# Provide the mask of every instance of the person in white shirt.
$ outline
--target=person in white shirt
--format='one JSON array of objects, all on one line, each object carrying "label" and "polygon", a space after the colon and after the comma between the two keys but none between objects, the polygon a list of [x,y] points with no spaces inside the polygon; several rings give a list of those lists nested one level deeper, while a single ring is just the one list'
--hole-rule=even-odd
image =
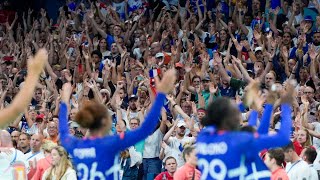
[{"label": "person in white shirt", "polygon": [[287,174],[290,180],[313,180],[312,177],[311,169],[306,162],[301,159],[295,151],[294,146],[292,142],[291,142],[285,147],[283,147],[285,158],[286,163],[287,161],[286,170]]},{"label": "person in white shirt", "polygon": [[[193,137],[187,137],[186,135],[185,137],[187,124],[182,120],[176,120],[171,128],[166,134],[163,139],[164,142],[166,143],[172,148],[171,152],[176,152],[172,154],[169,155],[172,156],[177,160],[177,166],[179,167],[183,166],[185,162],[184,161],[182,157],[182,155],[183,147],[187,144],[191,145],[192,144],[195,142],[195,138]],[[171,135],[174,130],[176,130],[176,134],[173,138]]]},{"label": "person in white shirt", "polygon": [[11,139],[10,134],[6,131],[1,129],[0,134],[0,179],[12,180],[17,179],[27,179],[27,176],[29,165],[26,160],[25,157],[24,153],[14,148]]},{"label": "person in white shirt", "polygon": [[45,157],[44,156],[43,152],[39,149],[41,149],[42,142],[43,140],[43,136],[40,134],[34,134],[31,138],[30,142],[30,146],[31,150],[29,153],[25,154],[26,160],[31,163],[32,166],[35,166],[36,162]]},{"label": "person in white shirt", "polygon": [[303,149],[300,156],[309,166],[311,170],[312,178],[313,179],[320,179],[320,178],[317,171],[314,166],[314,164],[313,164],[317,156],[317,151],[313,148],[310,147]]},{"label": "person in white shirt", "polygon": [[144,148],[143,153],[143,179],[145,180],[150,178],[152,179],[156,176],[161,173],[162,162],[159,158],[161,146],[161,144],[166,128],[167,116],[165,110],[162,110],[162,116],[161,114],[162,119],[159,128],[156,129],[152,135],[148,136],[145,140]]}]

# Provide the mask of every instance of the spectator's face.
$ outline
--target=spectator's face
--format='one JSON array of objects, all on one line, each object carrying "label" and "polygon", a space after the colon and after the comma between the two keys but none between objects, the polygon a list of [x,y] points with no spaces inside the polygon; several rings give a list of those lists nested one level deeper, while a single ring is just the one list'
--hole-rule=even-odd
[{"label": "spectator's face", "polygon": [[263,70],[263,66],[262,62],[258,61],[257,60],[254,64],[254,72],[257,74],[262,72]]},{"label": "spectator's face", "polygon": [[197,116],[198,114],[198,118],[201,122],[201,119],[205,117],[205,115],[206,115],[204,111],[198,111]]},{"label": "spectator's face", "polygon": [[61,157],[56,149],[54,149],[51,151],[52,163],[52,164],[56,166],[57,165],[60,163]]},{"label": "spectator's face", "polygon": [[18,131],[13,131],[11,134],[12,141],[13,140],[15,140],[17,143],[19,140],[20,132]]},{"label": "spectator's face", "polygon": [[56,137],[58,135],[58,131],[57,124],[53,122],[50,122],[48,125],[48,132],[49,136],[54,137]]},{"label": "spectator's face", "polygon": [[142,46],[146,46],[147,44],[146,38],[143,34],[142,37],[141,35],[139,39],[141,43],[140,45]]},{"label": "spectator's face", "polygon": [[107,43],[105,39],[101,39],[99,43],[101,49],[103,49],[103,50],[107,48]]},{"label": "spectator's face", "polygon": [[263,55],[262,51],[257,51],[255,54],[255,55],[258,60],[262,60],[263,59]]},{"label": "spectator's face", "polygon": [[7,73],[9,73],[9,75],[12,71],[12,67],[13,69],[12,65],[7,65],[6,68]]},{"label": "spectator's face", "polygon": [[32,109],[29,110],[29,114],[28,114],[31,119],[34,120],[36,119],[37,114],[35,110],[34,111],[34,107],[29,107]]},{"label": "spectator's face", "polygon": [[203,80],[202,82],[204,90],[208,91],[209,89],[209,87],[210,81],[206,80]]},{"label": "spectator's face", "polygon": [[302,146],[305,142],[306,144],[307,138],[307,133],[303,130],[299,130],[297,134],[297,140]]},{"label": "spectator's face", "polygon": [[222,40],[226,40],[227,39],[227,35],[226,31],[222,30],[221,29],[219,36],[220,34],[220,39]]},{"label": "spectator's face", "polygon": [[255,10],[259,10],[260,6],[260,1],[258,0],[254,0],[252,4],[253,9]]},{"label": "spectator's face", "polygon": [[177,168],[177,164],[175,159],[169,159],[166,161],[165,168],[169,173],[174,173],[175,172]]},{"label": "spectator's face", "polygon": [[137,110],[137,105],[136,104],[137,100],[135,99],[133,99],[129,101],[129,108],[132,110]]},{"label": "spectator's face", "polygon": [[121,121],[117,121],[116,128],[117,133],[120,133],[125,132],[126,128],[125,124],[123,120],[119,120]]},{"label": "spectator's face", "polygon": [[292,72],[293,69],[296,64],[296,61],[294,59],[290,59],[288,62],[288,64],[290,72]]},{"label": "spectator's face", "polygon": [[299,74],[300,78],[304,80],[307,80],[309,76],[309,74],[307,70],[308,69],[300,69]]},{"label": "spectator's face", "polygon": [[191,112],[191,106],[188,102],[184,101],[186,102],[183,102],[181,107],[184,112],[188,114],[192,113]]},{"label": "spectator's face", "polygon": [[283,35],[283,36],[282,40],[283,44],[287,46],[288,44],[289,46],[291,42],[291,38],[290,34],[286,33]]},{"label": "spectator's face", "polygon": [[18,146],[22,148],[24,148],[29,147],[30,143],[30,141],[25,134],[21,134],[19,137]]},{"label": "spectator's face", "polygon": [[284,150],[285,160],[287,162],[292,162],[292,158],[293,154],[294,153],[292,149],[289,150],[285,151]]},{"label": "spectator's face", "polygon": [[265,82],[267,87],[271,87],[273,83],[274,85],[275,82],[275,78],[273,74],[272,73],[268,73],[265,77]]},{"label": "spectator's face", "polygon": [[153,43],[150,48],[151,55],[154,56],[159,52],[161,51],[160,46],[160,44],[158,43]]},{"label": "spectator's face", "polygon": [[113,43],[111,46],[111,53],[116,54],[114,53],[118,53],[118,49],[116,43]]},{"label": "spectator's face", "polygon": [[193,86],[198,87],[199,86],[201,82],[200,78],[195,78],[193,81]]},{"label": "spectator's face", "polygon": [[304,86],[300,86],[299,91],[298,89],[297,97],[301,97],[304,93],[305,87]]},{"label": "spectator's face", "polygon": [[231,29],[232,32],[235,32],[237,29],[234,23],[233,22],[229,22],[228,25]]},{"label": "spectator's face", "polygon": [[122,89],[119,90],[119,95],[121,99],[123,99],[125,95],[124,90]]},{"label": "spectator's face", "polygon": [[311,87],[307,87],[304,89],[304,93],[307,97],[309,101],[312,101],[314,97],[314,91]]},{"label": "spectator's face", "polygon": [[100,59],[98,55],[94,54],[93,53],[92,58],[94,63],[96,63],[100,62]]},{"label": "spectator's face", "polygon": [[116,36],[120,36],[121,32],[121,28],[118,26],[114,26],[113,31],[114,35]]},{"label": "spectator's face", "polygon": [[42,94],[42,90],[41,89],[37,89],[35,93],[35,100],[39,102],[40,101],[41,101]]},{"label": "spectator's face", "polygon": [[208,32],[210,33],[214,33],[216,30],[215,24],[213,23],[209,23],[208,26]]},{"label": "spectator's face", "polygon": [[320,46],[320,33],[315,33],[313,36],[313,44],[317,46]]},{"label": "spectator's face", "polygon": [[39,151],[42,144],[42,140],[41,135],[36,134],[32,136],[30,142],[30,146],[33,152],[37,152]]},{"label": "spectator's face", "polygon": [[186,127],[182,126],[181,127],[177,127],[177,130],[176,131],[178,135],[183,137],[184,136],[186,131]]},{"label": "spectator's face", "polygon": [[70,120],[75,120],[75,117],[78,111],[78,109],[74,108],[72,110],[71,108],[70,115]]},{"label": "spectator's face", "polygon": [[312,25],[312,21],[305,21],[305,25],[308,30],[311,29]]},{"label": "spectator's face", "polygon": [[251,24],[251,20],[252,21],[250,16],[245,16],[244,19],[244,23],[247,27],[248,26]]},{"label": "spectator's face", "polygon": [[137,128],[138,126],[139,128],[139,124],[138,120],[134,119],[131,119],[130,124],[130,128],[133,130]]}]

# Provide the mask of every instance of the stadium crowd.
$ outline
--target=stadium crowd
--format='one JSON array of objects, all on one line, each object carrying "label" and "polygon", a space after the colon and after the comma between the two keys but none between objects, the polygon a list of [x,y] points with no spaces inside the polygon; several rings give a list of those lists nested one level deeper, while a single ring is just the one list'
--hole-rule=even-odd
[{"label": "stadium crowd", "polygon": [[[53,21],[44,9],[13,13],[0,26],[0,109],[7,114],[5,123],[1,123],[0,140],[0,179],[46,179],[131,179],[181,180],[218,179],[233,179],[238,172],[224,172],[223,166],[217,162],[207,165],[198,159],[196,154],[206,148],[195,145],[199,134],[211,130],[206,125],[211,112],[220,112],[215,117],[238,115],[222,108],[227,97],[241,110],[240,125],[233,129],[253,133],[255,137],[265,134],[273,135],[282,132],[283,128],[291,128],[290,142],[287,146],[267,149],[260,152],[259,156],[269,170],[271,179],[317,180],[320,176],[320,0],[238,0],[111,0],[79,1],[68,0],[58,11],[57,21]],[[74,159],[83,160],[94,156],[107,157],[114,153],[112,147],[121,149],[110,171],[118,171],[120,178],[108,176],[113,172],[98,173],[96,163],[89,167],[80,163],[74,164]],[[292,106],[291,121],[286,123],[281,119],[285,116],[284,97],[289,92],[293,99],[289,102]],[[156,128],[143,125],[151,123],[148,111],[153,112],[159,100],[163,100],[160,114],[152,119],[158,123]],[[210,145],[205,153],[218,154],[228,150],[223,143]],[[114,146],[107,146],[106,142],[93,140],[105,134],[120,138],[113,141]],[[91,148],[76,149],[80,146],[87,145],[94,142],[107,148],[97,152]],[[172,91],[167,75],[173,75],[171,69],[176,69],[176,80]],[[9,0],[0,5],[1,12],[10,6]],[[3,111],[11,107],[19,114],[12,119],[12,111]],[[105,118],[107,113],[113,123],[97,120]],[[242,141],[242,138],[233,137],[232,142]],[[134,144],[122,149],[122,144]],[[293,91],[288,87],[296,82]],[[138,137],[126,138],[130,133]],[[31,101],[27,99],[28,93],[32,95]],[[143,131],[150,133],[143,138]],[[72,134],[72,140],[64,134]],[[135,143],[140,137],[144,140]],[[168,89],[163,86],[167,81]],[[232,123],[223,125],[232,127]],[[289,124],[293,127],[282,127]],[[167,95],[161,99],[162,93]],[[39,71],[43,64],[44,70]],[[99,162],[104,163],[103,157]]]}]

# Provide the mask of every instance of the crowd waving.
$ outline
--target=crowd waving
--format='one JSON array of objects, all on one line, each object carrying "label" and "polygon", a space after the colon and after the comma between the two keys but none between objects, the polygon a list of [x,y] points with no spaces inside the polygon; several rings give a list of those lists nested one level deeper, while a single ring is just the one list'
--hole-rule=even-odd
[{"label": "crowd waving", "polygon": [[214,0],[85,0],[79,1],[67,0],[64,6],[58,9],[57,17],[50,17],[44,8],[12,13],[9,0],[0,4],[0,15],[7,15],[4,21],[0,16],[0,179],[13,179],[48,180],[61,179],[170,180],[230,179],[315,180],[320,178],[320,0]]}]

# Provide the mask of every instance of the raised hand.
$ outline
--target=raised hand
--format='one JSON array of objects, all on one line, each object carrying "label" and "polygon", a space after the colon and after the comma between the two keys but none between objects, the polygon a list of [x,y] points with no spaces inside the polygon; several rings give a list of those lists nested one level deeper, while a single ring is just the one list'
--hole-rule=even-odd
[{"label": "raised hand", "polygon": [[34,57],[30,57],[28,61],[28,74],[35,75],[37,76],[41,74],[46,63],[47,63],[48,59],[48,55],[47,51],[43,48],[39,50]]},{"label": "raised hand", "polygon": [[294,101],[295,95],[295,89],[294,89],[297,83],[295,80],[290,80],[286,82],[286,88],[285,86],[286,92],[281,98],[280,102],[282,103],[286,103],[292,105]]},{"label": "raised hand", "polygon": [[256,40],[260,40],[262,35],[261,31],[260,34],[258,31],[254,30],[254,37]]},{"label": "raised hand", "polygon": [[65,83],[62,88],[61,99],[63,101],[66,103],[68,103],[70,99],[70,97],[72,93],[72,88],[71,83],[67,82],[69,83]]},{"label": "raised hand", "polygon": [[176,73],[175,69],[170,69],[165,72],[161,81],[160,82],[158,78],[156,78],[156,87],[158,92],[161,92],[166,94],[170,92],[174,89],[175,85],[176,77]]},{"label": "raised hand", "polygon": [[312,44],[310,44],[308,49],[310,50],[308,50],[309,56],[311,59],[311,60],[315,60],[317,55],[315,48],[316,47]]},{"label": "raised hand", "polygon": [[217,86],[212,82],[211,84],[210,82],[209,89],[209,90],[211,94],[215,94],[218,90],[218,86]]}]

